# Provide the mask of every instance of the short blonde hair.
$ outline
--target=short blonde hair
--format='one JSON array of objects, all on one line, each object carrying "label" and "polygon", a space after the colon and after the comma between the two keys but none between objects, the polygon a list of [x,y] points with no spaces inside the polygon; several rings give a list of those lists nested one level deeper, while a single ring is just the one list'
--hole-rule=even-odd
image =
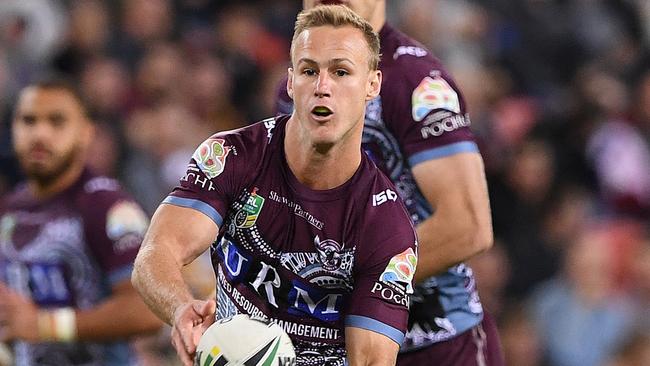
[{"label": "short blonde hair", "polygon": [[325,5],[323,6],[318,6],[308,10],[304,10],[298,14],[294,29],[294,32],[291,44],[291,58],[293,59],[295,43],[300,34],[304,31],[314,27],[327,26],[339,27],[346,26],[351,26],[362,31],[370,52],[369,63],[370,70],[377,70],[380,59],[380,43],[378,35],[367,21],[345,6],[339,5]]}]

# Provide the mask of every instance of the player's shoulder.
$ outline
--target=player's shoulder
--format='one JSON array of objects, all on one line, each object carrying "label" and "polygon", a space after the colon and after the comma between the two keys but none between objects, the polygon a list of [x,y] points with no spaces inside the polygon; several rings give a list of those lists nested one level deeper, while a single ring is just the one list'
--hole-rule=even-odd
[{"label": "player's shoulder", "polygon": [[[391,73],[402,74],[406,76],[410,75],[420,76],[425,76],[433,71],[446,75],[447,73],[441,61],[425,46],[409,36],[387,24],[382,29],[381,33],[382,37],[382,62],[385,67],[389,68]],[[403,78],[399,79],[395,80],[404,80]]]},{"label": "player's shoulder", "polygon": [[[241,128],[218,132],[210,136],[199,146],[199,150],[203,149],[202,153],[219,153],[216,155],[232,153],[238,154],[240,150],[248,150],[249,154],[257,148],[261,149],[275,141],[276,132],[279,126],[286,122],[287,116],[277,116],[268,118]],[[214,152],[212,149],[218,149]]]},{"label": "player's shoulder", "polygon": [[399,196],[397,189],[391,180],[367,157],[366,173],[368,181],[364,184],[367,188],[367,194],[359,198],[366,201],[362,203],[362,207],[367,207],[366,215],[366,226],[374,230],[378,227],[389,227],[396,224],[402,224],[406,229],[410,229],[410,220],[407,212]]}]

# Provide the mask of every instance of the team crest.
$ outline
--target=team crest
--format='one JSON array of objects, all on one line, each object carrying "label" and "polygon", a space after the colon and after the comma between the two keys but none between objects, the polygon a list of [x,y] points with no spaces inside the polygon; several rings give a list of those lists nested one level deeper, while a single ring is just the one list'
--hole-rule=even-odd
[{"label": "team crest", "polygon": [[413,92],[412,97],[412,115],[414,120],[418,122],[423,120],[432,110],[441,109],[447,110],[456,113],[460,113],[460,104],[458,95],[450,85],[443,79],[438,77],[434,78],[427,76],[420,83]]},{"label": "team crest", "polygon": [[223,172],[225,166],[226,158],[232,148],[228,146],[224,146],[225,140],[218,138],[210,137],[197,148],[192,157],[197,163],[197,165],[206,176],[210,179],[217,177]]},{"label": "team crest", "polygon": [[238,211],[235,217],[235,224],[238,228],[242,228],[244,229],[252,227],[256,222],[265,200],[264,198],[257,194],[258,188],[254,188],[250,195],[243,206],[243,208]]},{"label": "team crest", "polygon": [[388,265],[380,277],[380,281],[391,283],[406,283],[407,293],[412,293],[413,289],[411,284],[417,265],[417,257],[412,248],[408,248],[408,249],[392,258],[391,259]]}]

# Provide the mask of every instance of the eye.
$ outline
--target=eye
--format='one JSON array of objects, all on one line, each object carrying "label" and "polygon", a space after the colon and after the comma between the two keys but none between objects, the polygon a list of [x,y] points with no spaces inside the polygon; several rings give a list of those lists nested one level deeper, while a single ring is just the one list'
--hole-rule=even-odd
[{"label": "eye", "polygon": [[307,68],[302,71],[303,74],[308,76],[312,76],[316,75],[316,71],[313,69]]},{"label": "eye", "polygon": [[335,71],[335,74],[340,77],[344,76],[349,74],[350,73],[346,70],[342,69],[339,69]]},{"label": "eye", "polygon": [[20,119],[21,122],[26,125],[34,125],[36,122],[36,117],[32,115],[23,115]]},{"label": "eye", "polygon": [[66,117],[62,114],[58,113],[55,113],[51,115],[50,114],[49,119],[51,124],[55,127],[61,127],[65,124],[66,120]]}]

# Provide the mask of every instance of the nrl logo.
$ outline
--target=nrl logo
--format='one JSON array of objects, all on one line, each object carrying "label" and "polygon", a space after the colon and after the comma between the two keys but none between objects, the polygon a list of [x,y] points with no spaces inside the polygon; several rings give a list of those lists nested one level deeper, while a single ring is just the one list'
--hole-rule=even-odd
[{"label": "nrl logo", "polygon": [[257,194],[258,189],[256,186],[252,191],[246,202],[243,206],[243,208],[238,211],[235,217],[235,225],[239,228],[248,228],[253,227],[256,222],[263,205],[265,201],[265,199]]}]

